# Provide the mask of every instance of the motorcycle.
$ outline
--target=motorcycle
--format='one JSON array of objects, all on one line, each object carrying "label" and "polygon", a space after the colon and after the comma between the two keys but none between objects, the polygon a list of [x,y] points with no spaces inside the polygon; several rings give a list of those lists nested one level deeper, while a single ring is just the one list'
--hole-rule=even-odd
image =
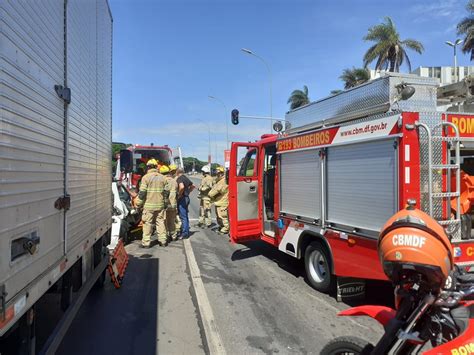
[{"label": "motorcycle", "polygon": [[462,274],[457,270],[448,281],[450,287],[435,294],[430,289],[416,273],[402,281],[395,291],[397,309],[381,306],[359,306],[340,312],[338,316],[368,316],[376,320],[384,327],[385,333],[375,346],[361,339],[354,337],[340,337],[333,340],[326,345],[321,352],[322,355],[351,354],[416,354],[421,352],[426,355],[443,354],[461,355],[474,354],[474,274]]},{"label": "motorcycle", "polygon": [[380,232],[378,246],[379,257],[385,273],[395,287],[395,309],[381,306],[360,306],[340,312],[339,316],[368,316],[379,322],[384,328],[384,334],[375,346],[361,339],[353,337],[342,337],[331,340],[320,353],[324,355],[351,354],[417,354],[422,353],[426,355],[441,354],[461,355],[474,354],[474,274],[464,272],[454,264],[451,244],[444,228],[431,217],[415,207],[415,201],[409,200],[408,206],[390,218]]}]

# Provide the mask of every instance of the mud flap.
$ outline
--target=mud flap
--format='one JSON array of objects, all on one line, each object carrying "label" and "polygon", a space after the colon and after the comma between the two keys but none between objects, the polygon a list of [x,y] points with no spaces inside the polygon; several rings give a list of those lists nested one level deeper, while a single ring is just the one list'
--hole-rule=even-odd
[{"label": "mud flap", "polygon": [[124,242],[120,239],[112,254],[109,260],[108,268],[112,283],[113,283],[116,289],[120,288],[125,274],[125,271],[128,265],[129,257],[124,247]]},{"label": "mud flap", "polygon": [[340,302],[352,301],[357,300],[361,300],[365,298],[366,284],[365,280],[361,279],[352,278],[344,277],[337,277],[337,301]]}]

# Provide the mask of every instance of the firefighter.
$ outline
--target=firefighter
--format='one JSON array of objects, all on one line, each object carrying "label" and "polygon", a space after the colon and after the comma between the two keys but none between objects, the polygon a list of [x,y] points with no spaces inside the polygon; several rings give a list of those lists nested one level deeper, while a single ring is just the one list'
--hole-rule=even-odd
[{"label": "firefighter", "polygon": [[147,163],[148,172],[142,179],[136,205],[138,209],[143,209],[142,219],[143,221],[143,228],[142,247],[147,248],[151,247],[151,237],[155,226],[156,230],[159,246],[167,246],[167,237],[165,223],[165,203],[169,197],[169,188],[164,176],[159,173],[157,169],[158,163],[155,159],[150,159]]},{"label": "firefighter", "polygon": [[164,176],[169,188],[169,198],[165,213],[166,227],[167,233],[170,239],[174,242],[177,238],[176,226],[177,206],[177,195],[178,185],[176,181],[170,173],[170,168],[163,164],[160,168],[160,173]]},{"label": "firefighter", "polygon": [[[172,165],[169,166],[170,170],[170,175],[176,183],[177,185],[177,173],[176,175],[177,170],[177,166],[172,164]],[[179,217],[178,213],[176,213],[175,220],[175,228],[177,235],[178,238],[181,228],[181,221]]]},{"label": "firefighter", "polygon": [[200,211],[198,227],[205,227],[209,228],[212,222],[211,209],[211,203],[210,198],[208,194],[214,184],[214,180],[210,174],[210,168],[206,164],[201,170],[203,174],[203,179],[202,177],[201,183],[198,190],[199,192],[198,198],[200,199]]},{"label": "firefighter", "polygon": [[229,234],[228,205],[228,186],[225,177],[225,171],[223,167],[219,166],[216,170],[217,176],[216,180],[216,184],[213,186],[208,195],[213,201],[216,208],[217,221],[219,226],[218,234]]}]

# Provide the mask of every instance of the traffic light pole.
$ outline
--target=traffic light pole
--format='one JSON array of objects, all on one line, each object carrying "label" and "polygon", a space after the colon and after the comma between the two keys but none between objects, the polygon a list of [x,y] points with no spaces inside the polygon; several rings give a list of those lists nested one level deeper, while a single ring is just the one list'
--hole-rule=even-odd
[{"label": "traffic light pole", "polygon": [[239,118],[253,119],[262,120],[270,120],[271,122],[276,121],[275,124],[272,125],[272,129],[278,132],[281,132],[283,128],[281,121],[286,122],[289,129],[290,123],[288,120],[281,118],[262,116],[240,116],[239,110],[234,108],[231,112],[231,120],[234,125],[238,125],[239,123]]},{"label": "traffic light pole", "polygon": [[257,116],[247,116],[239,115],[239,118],[254,119],[271,120],[288,122],[287,120],[280,118],[275,117]]}]

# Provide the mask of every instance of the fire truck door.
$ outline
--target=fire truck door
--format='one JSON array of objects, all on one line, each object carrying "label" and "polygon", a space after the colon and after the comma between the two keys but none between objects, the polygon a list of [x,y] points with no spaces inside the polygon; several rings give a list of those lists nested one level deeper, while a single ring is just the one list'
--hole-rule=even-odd
[{"label": "fire truck door", "polygon": [[132,172],[133,168],[133,154],[130,150],[126,149],[122,149],[120,152],[120,167],[121,171],[127,173]]},{"label": "fire truck door", "polygon": [[260,145],[253,143],[232,143],[231,156],[229,172],[229,209],[230,233],[232,241],[237,243],[252,240],[259,239],[262,228],[261,207],[262,199],[260,175],[262,170],[259,164],[259,156],[261,152]]}]

